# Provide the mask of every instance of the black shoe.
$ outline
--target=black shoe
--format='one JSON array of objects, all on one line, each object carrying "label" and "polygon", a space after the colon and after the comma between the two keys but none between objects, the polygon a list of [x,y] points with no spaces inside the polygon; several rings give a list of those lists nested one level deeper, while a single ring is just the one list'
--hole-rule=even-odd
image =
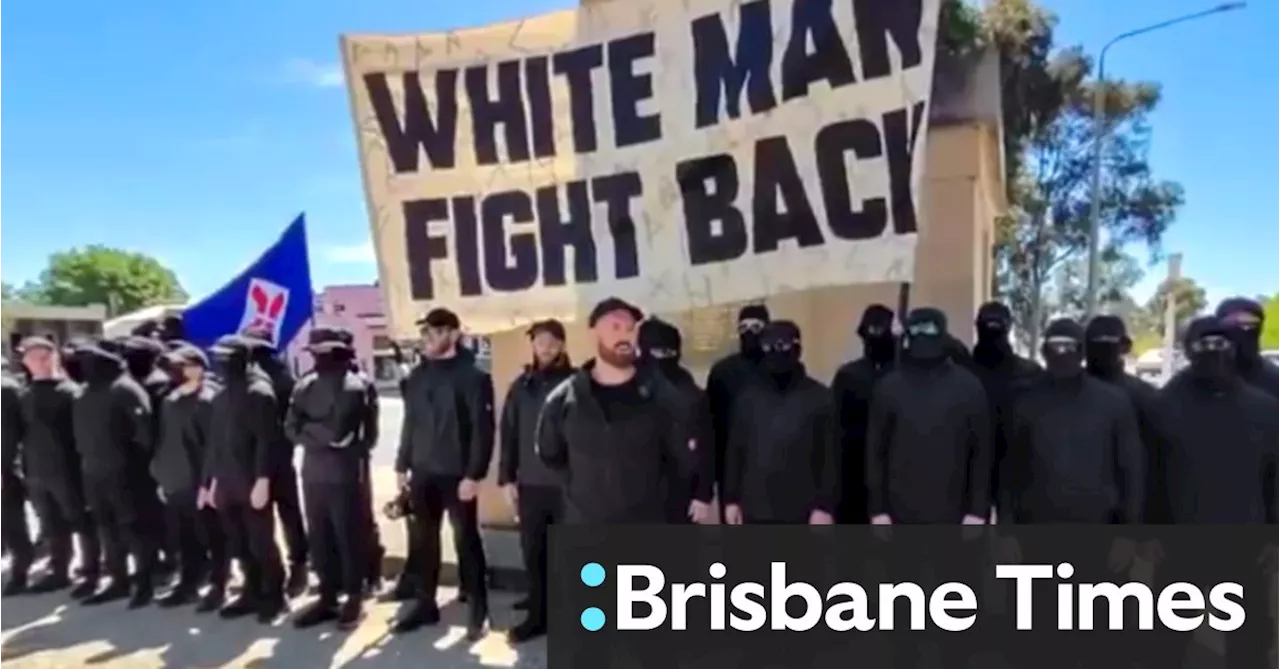
[{"label": "black shoe", "polygon": [[219,610],[223,606],[225,599],[225,588],[221,586],[212,586],[200,600],[195,609],[196,613],[208,613]]},{"label": "black shoe", "polygon": [[28,586],[27,592],[33,594],[44,594],[54,592],[68,588],[72,583],[65,573],[52,572],[46,574]]},{"label": "black shoe", "polygon": [[337,626],[339,630],[348,631],[354,629],[358,626],[363,617],[362,605],[360,599],[356,598],[348,598],[346,602],[342,605],[337,617]]},{"label": "black shoe", "polygon": [[259,623],[266,624],[272,624],[282,615],[289,611],[283,595],[276,595],[268,598],[261,603],[256,611],[256,616]]},{"label": "black shoe", "polygon": [[96,593],[98,586],[98,578],[86,578],[74,586],[71,590],[69,594],[72,599],[79,600],[83,600]]},{"label": "black shoe", "polygon": [[530,607],[530,599],[526,597],[519,600],[513,604],[513,609],[519,611],[528,611]]},{"label": "black shoe", "polygon": [[15,596],[29,592],[27,576],[25,572],[15,572],[10,578],[0,591],[0,595],[7,596]]},{"label": "black shoe", "polygon": [[128,577],[112,578],[106,587],[99,590],[81,600],[81,604],[92,606],[129,598],[131,594],[131,589]]},{"label": "black shoe", "polygon": [[309,579],[308,572],[305,564],[296,564],[291,567],[288,579],[285,586],[285,593],[290,598],[295,598],[300,596],[305,593],[308,587]]},{"label": "black shoe", "polygon": [[174,588],[156,602],[159,607],[164,608],[174,608],[186,605],[194,601],[198,593],[197,588],[189,583],[179,582]]},{"label": "black shoe", "polygon": [[423,627],[437,624],[440,620],[440,612],[434,602],[419,602],[412,607],[407,614],[396,620],[392,627],[392,632],[397,634],[415,631]]},{"label": "black shoe", "polygon": [[487,626],[487,609],[483,608],[474,608],[469,612],[466,634],[466,638],[471,641],[477,641],[484,637]]},{"label": "black shoe", "polygon": [[307,629],[338,618],[338,607],[335,601],[322,599],[302,609],[293,619],[294,628]]},{"label": "black shoe", "polygon": [[457,595],[456,600],[459,604],[466,604],[469,600],[469,594],[465,591],[460,589]]},{"label": "black shoe", "polygon": [[143,579],[135,586],[133,594],[128,603],[128,608],[132,610],[142,608],[149,605],[152,601],[154,597],[154,587],[151,583],[150,579]]},{"label": "black shoe", "polygon": [[543,636],[548,632],[545,624],[530,617],[515,627],[508,631],[507,637],[509,642],[513,644],[518,644]]},{"label": "black shoe", "polygon": [[397,581],[393,589],[389,594],[389,600],[398,602],[407,601],[416,598],[418,589],[413,580],[401,576]]},{"label": "black shoe", "polygon": [[254,614],[258,609],[258,603],[256,598],[246,595],[242,593],[219,610],[219,616],[224,619],[235,619]]}]

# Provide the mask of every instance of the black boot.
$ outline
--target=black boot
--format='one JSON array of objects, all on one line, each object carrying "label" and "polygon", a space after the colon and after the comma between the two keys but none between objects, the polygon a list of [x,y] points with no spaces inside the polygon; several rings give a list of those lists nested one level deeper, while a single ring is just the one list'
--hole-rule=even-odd
[{"label": "black boot", "polygon": [[0,595],[7,596],[15,596],[28,592],[28,582],[26,570],[17,571],[15,570],[12,574],[9,580],[0,591]]},{"label": "black boot", "polygon": [[356,628],[359,624],[363,616],[362,603],[359,597],[349,597],[342,606],[338,614],[337,621],[337,627],[341,630],[348,631]]},{"label": "black boot", "polygon": [[509,631],[507,636],[510,643],[517,644],[525,642],[545,635],[547,631],[546,624],[532,616],[529,616],[521,623]]},{"label": "black boot", "polygon": [[295,563],[291,567],[288,579],[285,586],[285,592],[289,598],[295,598],[300,596],[305,593],[308,587],[309,580],[307,567],[305,563]]},{"label": "black boot", "polygon": [[219,610],[219,616],[224,619],[235,619],[254,614],[258,609],[258,600],[257,598],[242,591],[238,596]]},{"label": "black boot", "polygon": [[196,599],[198,593],[198,589],[194,582],[190,580],[180,580],[175,587],[157,601],[157,605],[163,608],[173,608],[187,605]]},{"label": "black boot", "polygon": [[488,617],[487,606],[482,602],[477,602],[472,604],[469,611],[466,634],[467,640],[476,641],[483,638],[486,630]]},{"label": "black boot", "polygon": [[338,618],[339,614],[336,599],[322,596],[319,600],[301,610],[293,619],[294,628],[303,629],[310,628]]},{"label": "black boot", "polygon": [[403,616],[396,620],[392,628],[392,633],[406,633],[414,631],[423,627],[437,624],[440,620],[440,611],[434,601],[419,601]]},{"label": "black boot", "polygon": [[221,585],[212,585],[201,599],[194,610],[198,613],[207,613],[217,611],[223,606],[225,599],[225,586]]},{"label": "black boot", "polygon": [[142,608],[149,605],[152,601],[154,597],[154,586],[151,577],[139,577],[134,588],[133,594],[128,603],[128,608],[132,610]]},{"label": "black boot", "polygon": [[373,548],[366,585],[366,595],[372,597],[377,595],[382,585],[382,564],[385,554],[385,549],[379,545]]},{"label": "black boot", "polygon": [[390,594],[390,600],[399,602],[412,600],[417,597],[418,588],[414,579],[404,574],[402,574],[397,580],[395,585]]},{"label": "black boot", "polygon": [[61,572],[55,571],[46,574],[39,579],[30,584],[26,591],[32,594],[42,594],[54,592],[68,588],[72,584],[64,571]]},{"label": "black boot", "polygon": [[256,616],[259,623],[266,624],[272,624],[283,614],[288,613],[289,610],[284,597],[283,593],[266,596],[260,603],[256,611]]},{"label": "black boot", "polygon": [[92,606],[129,598],[131,594],[130,580],[128,576],[116,576],[111,578],[106,586],[81,600],[82,604]]},{"label": "black boot", "polygon": [[89,576],[82,580],[72,588],[69,594],[72,599],[79,600],[83,600],[96,593],[99,583],[97,576]]}]

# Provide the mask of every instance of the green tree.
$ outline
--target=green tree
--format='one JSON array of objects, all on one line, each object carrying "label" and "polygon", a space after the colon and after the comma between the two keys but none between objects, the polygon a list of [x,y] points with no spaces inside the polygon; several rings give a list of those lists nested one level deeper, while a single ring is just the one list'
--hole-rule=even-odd
[{"label": "green tree", "polygon": [[97,245],[51,254],[46,268],[29,288],[16,291],[22,300],[42,304],[65,306],[107,305],[111,315],[118,315],[156,304],[182,302],[188,299],[174,272],[151,256]]},{"label": "green tree", "polygon": [[1176,300],[1175,313],[1175,323],[1181,325],[1203,312],[1208,305],[1205,289],[1190,278],[1182,277],[1172,283],[1172,289],[1169,281],[1162,282],[1145,306],[1146,316],[1152,324],[1156,324],[1156,329],[1163,330],[1167,301],[1171,291]]},{"label": "green tree", "polygon": [[1274,294],[1262,301],[1264,320],[1260,346],[1264,350],[1271,350],[1280,349],[1280,295]]}]

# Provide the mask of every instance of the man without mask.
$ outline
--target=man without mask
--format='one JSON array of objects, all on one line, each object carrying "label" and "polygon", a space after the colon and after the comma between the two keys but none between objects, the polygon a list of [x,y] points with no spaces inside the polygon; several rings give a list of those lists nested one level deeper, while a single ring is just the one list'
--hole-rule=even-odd
[{"label": "man without mask", "polygon": [[1260,355],[1260,338],[1265,316],[1263,309],[1256,301],[1238,297],[1223,301],[1217,309],[1215,314],[1227,331],[1235,347],[1235,358],[1237,370],[1242,380],[1275,398],[1280,393],[1280,372],[1275,365]]},{"label": "man without mask", "polygon": [[874,389],[867,429],[867,474],[868,512],[873,524],[908,523],[944,523],[985,524],[990,514],[991,443],[989,410],[980,382],[971,372],[949,360],[947,320],[941,310],[917,307],[905,320],[903,364],[886,375]]},{"label": "man without mask", "polygon": [[1010,423],[1010,449],[1002,466],[1002,507],[1014,523],[1140,523],[1144,499],[1144,458],[1133,407],[1122,390],[1084,373],[1082,366],[1085,330],[1072,319],[1058,319],[1048,325],[1041,349],[1049,374],[1020,400]]},{"label": "man without mask", "polygon": [[769,378],[744,388],[735,408],[725,470],[726,521],[731,524],[829,524],[833,522],[839,483],[829,390],[804,372],[800,331],[792,321],[773,321],[761,332],[762,366]]},{"label": "man without mask", "polygon": [[729,421],[738,395],[743,388],[759,379],[758,363],[761,356],[759,337],[761,331],[771,318],[767,306],[756,304],[743,306],[739,311],[736,328],[739,344],[739,350],[716,362],[712,367],[707,378],[707,401],[710,415],[717,485],[723,485],[723,471],[724,455],[731,426]]},{"label": "man without mask", "polygon": [[671,481],[668,493],[668,522],[675,524],[712,522],[711,503],[714,496],[714,452],[710,438],[711,425],[705,394],[687,369],[681,366],[682,352],[682,335],[677,327],[658,318],[650,318],[639,326],[638,339],[641,361],[651,366],[676,388],[685,401],[689,415],[687,420],[692,427],[696,444],[697,465],[690,480]]},{"label": "man without mask", "polygon": [[863,343],[863,357],[840,366],[832,383],[833,400],[837,423],[837,445],[840,455],[842,476],[840,488],[841,494],[835,521],[841,524],[865,524],[868,520],[866,509],[866,426],[873,388],[895,363],[899,343],[893,332],[894,312],[882,304],[872,304],[862,314],[857,332]]}]

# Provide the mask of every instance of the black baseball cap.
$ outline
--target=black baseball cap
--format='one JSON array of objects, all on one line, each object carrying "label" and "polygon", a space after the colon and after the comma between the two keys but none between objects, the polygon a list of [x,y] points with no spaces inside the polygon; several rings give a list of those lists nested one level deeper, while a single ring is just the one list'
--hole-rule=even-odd
[{"label": "black baseball cap", "polygon": [[197,365],[206,369],[210,366],[208,359],[204,352],[197,347],[185,343],[164,354],[165,359],[172,364],[187,365]]},{"label": "black baseball cap", "polygon": [[632,319],[638,322],[644,319],[644,313],[637,307],[622,299],[617,297],[609,297],[598,303],[591,311],[588,320],[589,327],[594,327],[599,320],[605,316],[617,312],[622,311],[628,313]]},{"label": "black baseball cap", "polygon": [[420,327],[425,326],[435,328],[447,328],[457,330],[461,328],[460,320],[456,314],[445,308],[438,308],[429,311],[415,323]]},{"label": "black baseball cap", "polygon": [[349,349],[350,345],[342,327],[318,326],[309,332],[307,349],[312,352],[321,353]]},{"label": "black baseball cap", "polygon": [[563,324],[559,321],[555,319],[548,319],[535,322],[529,326],[526,334],[532,339],[541,333],[546,333],[551,335],[561,341],[565,341],[567,337],[566,330]]}]

